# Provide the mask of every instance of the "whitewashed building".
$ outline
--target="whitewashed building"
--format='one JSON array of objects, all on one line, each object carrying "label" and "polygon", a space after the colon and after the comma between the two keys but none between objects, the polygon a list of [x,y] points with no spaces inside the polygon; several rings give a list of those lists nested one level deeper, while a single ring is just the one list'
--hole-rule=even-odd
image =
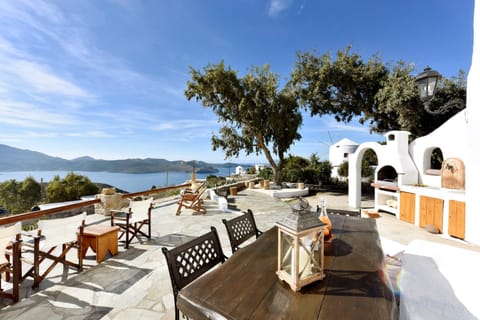
[{"label": "whitewashed building", "polygon": [[241,166],[237,166],[235,172],[235,174],[241,176],[245,174],[244,168]]},{"label": "whitewashed building", "polygon": [[349,155],[354,153],[360,144],[346,138],[344,138],[332,145],[329,149],[329,161],[332,166],[332,175],[331,173],[332,178],[340,178],[338,174],[338,169],[343,162],[348,161]]}]

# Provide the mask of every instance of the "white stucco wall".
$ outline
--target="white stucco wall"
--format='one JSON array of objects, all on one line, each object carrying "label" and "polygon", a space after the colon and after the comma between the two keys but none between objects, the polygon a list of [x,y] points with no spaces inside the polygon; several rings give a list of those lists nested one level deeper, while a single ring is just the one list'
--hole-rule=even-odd
[{"label": "white stucco wall", "polygon": [[480,199],[479,195],[480,189],[480,150],[479,146],[480,136],[480,45],[480,0],[475,0],[474,19],[474,38],[472,60],[471,68],[468,75],[467,90],[467,117],[468,121],[467,126],[467,156],[465,165],[466,181],[466,240],[480,245]]},{"label": "white stucco wall", "polygon": [[467,155],[467,142],[466,111],[461,111],[436,130],[426,136],[415,139],[410,145],[410,154],[417,167],[419,174],[419,182],[430,186],[441,187],[441,176],[426,175],[426,170],[430,168],[430,159],[431,151],[436,148],[440,148],[443,155],[443,159],[447,159],[453,157],[460,158],[465,162]]}]

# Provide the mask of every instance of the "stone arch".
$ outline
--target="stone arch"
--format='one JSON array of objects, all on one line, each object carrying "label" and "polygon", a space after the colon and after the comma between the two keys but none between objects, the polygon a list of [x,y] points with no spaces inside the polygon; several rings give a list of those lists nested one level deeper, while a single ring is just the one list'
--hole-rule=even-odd
[{"label": "stone arch", "polygon": [[367,150],[371,149],[377,154],[378,163],[381,163],[382,153],[382,147],[379,143],[371,142],[360,144],[355,152],[349,156],[349,163],[348,186],[348,203],[350,207],[359,208],[361,203],[361,168],[362,160]]}]

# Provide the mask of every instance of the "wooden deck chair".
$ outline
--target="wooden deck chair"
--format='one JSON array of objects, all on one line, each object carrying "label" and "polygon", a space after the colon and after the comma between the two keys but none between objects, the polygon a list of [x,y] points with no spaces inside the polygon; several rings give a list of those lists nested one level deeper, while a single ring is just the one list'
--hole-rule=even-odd
[{"label": "wooden deck chair", "polygon": [[196,190],[192,191],[187,190],[180,194],[180,199],[178,202],[178,207],[175,215],[180,215],[183,206],[188,209],[191,209],[198,213],[205,213],[206,209],[203,206],[203,198],[204,194],[207,189],[207,185],[205,181],[201,186],[199,186]]},{"label": "wooden deck chair", "polygon": [[226,258],[222,250],[221,244],[215,227],[211,227],[211,231],[199,237],[189,241],[177,247],[169,250],[163,246],[162,251],[165,256],[170,275],[174,298],[175,308],[175,319],[179,320],[179,311],[177,307],[177,297],[180,290],[187,285],[218,264],[225,262]]},{"label": "wooden deck chair", "polygon": [[242,215],[227,221],[226,219],[222,219],[222,221],[226,227],[230,242],[232,250],[232,254],[238,250],[240,245],[249,239],[255,236],[257,238],[263,233],[257,229],[253,213],[249,208],[247,212]]},{"label": "wooden deck chair", "polygon": [[[19,286],[21,275],[20,245],[21,221],[9,226],[0,226],[0,297],[10,299],[17,303],[19,299]],[[1,283],[2,282],[1,275],[5,275],[5,281],[10,281],[11,279],[12,285],[11,293],[3,290]]]},{"label": "wooden deck chair", "polygon": [[[28,241],[24,238],[22,245],[24,251],[30,250],[33,254],[33,258],[30,262],[26,257],[22,260],[34,265],[23,277],[31,276],[34,280],[33,288],[38,288],[40,284],[58,263],[75,268],[80,272],[83,268],[83,259],[81,255],[81,251],[83,230],[85,224],[86,212],[69,217],[61,218],[39,220],[37,234],[33,236],[33,240]],[[67,259],[67,253],[74,247],[77,251],[77,262]],[[50,261],[51,263],[46,269],[41,271],[41,266],[44,261]]]},{"label": "wooden deck chair", "polygon": [[[126,209],[120,210],[111,210],[111,226],[119,226],[121,231],[119,235],[119,240],[125,236],[125,242],[124,246],[127,250],[132,239],[141,235],[149,239],[151,238],[151,213],[153,202],[153,198],[147,198],[149,199],[137,201],[130,200],[129,205]],[[143,226],[147,226],[147,231],[145,232],[141,230]]]}]

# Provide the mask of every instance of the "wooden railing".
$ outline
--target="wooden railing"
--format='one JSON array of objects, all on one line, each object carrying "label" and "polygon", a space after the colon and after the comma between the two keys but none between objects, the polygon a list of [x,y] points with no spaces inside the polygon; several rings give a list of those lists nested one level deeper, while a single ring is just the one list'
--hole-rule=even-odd
[{"label": "wooden railing", "polygon": [[[75,203],[42,210],[32,211],[0,218],[0,225],[5,225],[21,221],[36,219],[47,215],[59,213],[92,205],[102,202],[100,199],[95,199],[93,200],[88,200]],[[191,185],[189,184],[184,184],[163,188],[159,188],[138,192],[125,194],[121,196],[124,198],[131,198],[139,196],[154,194],[173,190],[188,187]]]}]

